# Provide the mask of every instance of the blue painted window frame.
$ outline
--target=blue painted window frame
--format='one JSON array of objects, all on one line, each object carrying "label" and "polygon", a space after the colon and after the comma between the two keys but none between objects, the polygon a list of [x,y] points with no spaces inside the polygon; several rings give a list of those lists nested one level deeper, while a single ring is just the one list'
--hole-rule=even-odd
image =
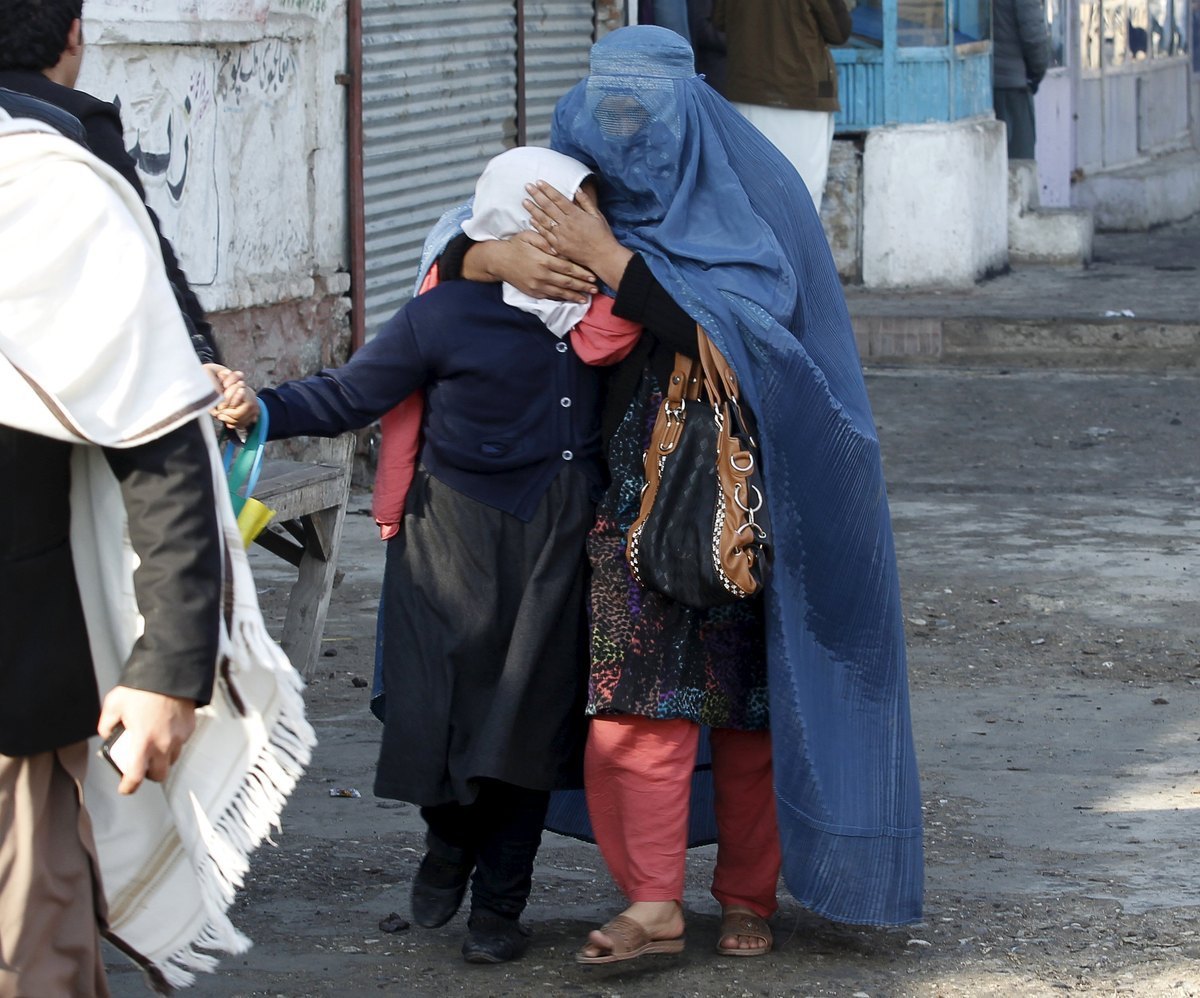
[{"label": "blue painted window frame", "polygon": [[[839,99],[842,108],[834,121],[839,134],[860,132],[883,125],[954,121],[991,112],[993,104],[991,89],[992,44],[990,39],[972,40],[956,37],[956,43],[937,47],[901,47],[897,41],[897,0],[883,0],[882,18],[871,8],[857,7],[854,12],[855,35],[860,44],[832,50],[838,73]],[[953,18],[954,2],[946,3],[947,21]],[[948,23],[944,37],[951,37],[952,24]]]}]

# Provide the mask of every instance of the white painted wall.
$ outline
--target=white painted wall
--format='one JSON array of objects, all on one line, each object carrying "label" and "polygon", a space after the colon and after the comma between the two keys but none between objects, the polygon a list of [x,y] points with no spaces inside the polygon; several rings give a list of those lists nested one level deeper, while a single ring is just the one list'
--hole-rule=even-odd
[{"label": "white painted wall", "polygon": [[1138,62],[1108,70],[1104,74],[1092,73],[1081,76],[1078,86],[1078,105],[1074,112],[1077,131],[1077,167],[1088,173],[1106,169],[1119,169],[1178,148],[1189,141],[1189,89],[1192,79],[1187,56]]},{"label": "white painted wall", "polygon": [[1073,90],[1073,80],[1067,68],[1058,67],[1049,71],[1035,94],[1036,150],[1040,204],[1049,207],[1068,207],[1071,202],[1071,173],[1075,165],[1075,136]]},{"label": "white painted wall", "polygon": [[968,286],[987,273],[1004,268],[1008,260],[1007,207],[1008,174],[1004,125],[993,118],[982,117],[947,123],[879,128],[868,132],[863,155],[863,181],[862,272],[864,285],[879,287],[928,286]]},{"label": "white painted wall", "polygon": [[334,275],[347,264],[344,88],[334,83],[345,62],[345,12],[342,0],[89,0],[84,10],[85,56],[78,88],[120,103],[127,147],[134,151],[148,196],[204,307],[210,311],[237,309],[312,296],[346,282]]}]

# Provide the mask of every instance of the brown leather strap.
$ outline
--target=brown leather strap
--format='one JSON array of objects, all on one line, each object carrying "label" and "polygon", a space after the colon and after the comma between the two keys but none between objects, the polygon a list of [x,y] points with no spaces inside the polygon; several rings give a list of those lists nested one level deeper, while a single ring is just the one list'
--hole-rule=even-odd
[{"label": "brown leather strap", "polygon": [[701,385],[699,381],[701,370],[699,361],[677,352],[671,378],[666,391],[666,395],[674,404],[682,400],[695,400],[699,398]]},{"label": "brown leather strap", "polygon": [[697,325],[699,356],[699,362],[703,375],[704,387],[713,405],[719,405],[725,398],[738,403],[739,393],[736,375],[724,357],[716,348],[703,328]]}]

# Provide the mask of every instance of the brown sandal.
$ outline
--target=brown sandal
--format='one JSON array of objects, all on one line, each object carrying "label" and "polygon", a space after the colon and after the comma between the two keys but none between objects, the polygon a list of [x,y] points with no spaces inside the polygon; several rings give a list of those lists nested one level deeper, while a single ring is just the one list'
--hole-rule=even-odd
[{"label": "brown sandal", "polygon": [[[716,948],[718,953],[725,956],[742,957],[754,957],[763,956],[771,952],[773,944],[773,936],[770,928],[764,919],[747,910],[741,909],[731,909],[723,913],[720,932]],[[737,947],[728,948],[721,945],[725,938],[743,936],[763,940],[764,946],[757,948],[744,949]]]},{"label": "brown sandal", "polygon": [[586,952],[587,946],[597,946],[591,942],[577,952],[575,959],[579,964],[605,964],[635,959],[644,955],[659,954],[678,954],[684,950],[684,936],[659,940],[652,939],[642,925],[626,915],[618,915],[601,927],[599,931],[610,938],[614,944],[607,954],[591,955]]}]

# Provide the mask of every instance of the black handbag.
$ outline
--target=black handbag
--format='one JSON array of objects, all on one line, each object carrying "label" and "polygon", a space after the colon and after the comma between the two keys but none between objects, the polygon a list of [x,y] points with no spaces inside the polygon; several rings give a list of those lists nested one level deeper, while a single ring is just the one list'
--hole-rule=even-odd
[{"label": "black handbag", "polygon": [[704,608],[735,602],[761,593],[770,552],[769,525],[766,513],[760,463],[750,415],[740,404],[736,375],[698,326],[699,358],[695,360],[679,354],[644,457],[645,478],[639,515],[628,532],[626,555],[632,574],[640,584],[690,607]]}]

